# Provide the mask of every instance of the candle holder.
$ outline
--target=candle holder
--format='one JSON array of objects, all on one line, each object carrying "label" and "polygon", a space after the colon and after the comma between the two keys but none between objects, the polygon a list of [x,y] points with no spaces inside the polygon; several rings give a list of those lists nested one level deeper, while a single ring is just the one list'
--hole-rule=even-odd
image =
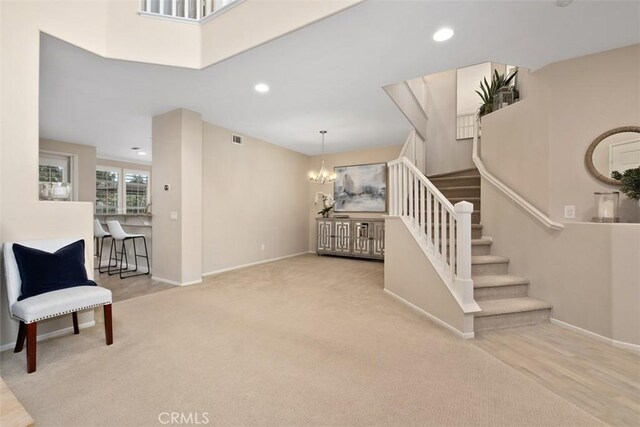
[{"label": "candle holder", "polygon": [[619,202],[619,192],[594,192],[597,215],[592,218],[592,222],[605,223],[615,223],[619,222],[618,212]]}]

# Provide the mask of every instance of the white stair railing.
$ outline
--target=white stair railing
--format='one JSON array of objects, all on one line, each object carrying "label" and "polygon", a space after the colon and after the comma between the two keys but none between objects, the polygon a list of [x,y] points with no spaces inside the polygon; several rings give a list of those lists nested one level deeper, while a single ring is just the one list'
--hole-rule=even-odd
[{"label": "white stair railing", "polygon": [[401,217],[420,246],[465,313],[478,311],[479,307],[473,298],[473,282],[471,278],[471,217],[473,210],[473,204],[463,201],[453,206],[416,166],[405,156],[388,163],[389,171],[390,204],[389,215]]}]

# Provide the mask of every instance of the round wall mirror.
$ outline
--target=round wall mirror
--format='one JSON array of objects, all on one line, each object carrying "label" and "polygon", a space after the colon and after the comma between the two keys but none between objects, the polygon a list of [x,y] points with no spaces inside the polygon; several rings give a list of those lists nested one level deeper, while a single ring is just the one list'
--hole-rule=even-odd
[{"label": "round wall mirror", "polygon": [[592,142],[587,151],[585,157],[585,164],[589,172],[597,179],[604,183],[611,185],[620,185],[620,182],[610,177],[613,170],[622,173],[628,169],[640,167],[640,126],[628,126],[616,128],[606,132],[599,136]]}]

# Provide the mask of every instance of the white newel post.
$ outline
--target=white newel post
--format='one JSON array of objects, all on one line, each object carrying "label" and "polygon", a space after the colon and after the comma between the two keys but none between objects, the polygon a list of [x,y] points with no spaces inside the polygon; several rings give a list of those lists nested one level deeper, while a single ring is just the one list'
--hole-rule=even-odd
[{"label": "white newel post", "polygon": [[464,304],[473,303],[473,281],[471,277],[471,215],[473,212],[473,204],[465,201],[454,204],[454,210],[457,216],[457,227],[456,232],[457,240],[456,257],[457,271],[455,285],[457,290],[462,298]]}]

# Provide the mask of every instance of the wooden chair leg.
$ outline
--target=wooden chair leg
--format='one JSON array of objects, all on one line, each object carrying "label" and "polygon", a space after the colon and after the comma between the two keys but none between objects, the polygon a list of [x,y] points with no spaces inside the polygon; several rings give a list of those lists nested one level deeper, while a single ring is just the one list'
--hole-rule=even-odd
[{"label": "wooden chair leg", "polygon": [[73,322],[74,334],[79,334],[78,314],[77,312],[73,312],[72,314]]},{"label": "wooden chair leg", "polygon": [[19,325],[19,329],[15,347],[14,350],[15,353],[18,353],[22,351],[26,337],[26,327],[25,323],[21,321]]},{"label": "wooden chair leg", "polygon": [[113,342],[113,338],[112,317],[112,304],[103,305],[104,309],[104,322],[105,328],[106,344],[110,346]]},{"label": "wooden chair leg", "polygon": [[36,371],[36,357],[37,321],[26,325],[27,347],[27,373],[32,373]]}]

